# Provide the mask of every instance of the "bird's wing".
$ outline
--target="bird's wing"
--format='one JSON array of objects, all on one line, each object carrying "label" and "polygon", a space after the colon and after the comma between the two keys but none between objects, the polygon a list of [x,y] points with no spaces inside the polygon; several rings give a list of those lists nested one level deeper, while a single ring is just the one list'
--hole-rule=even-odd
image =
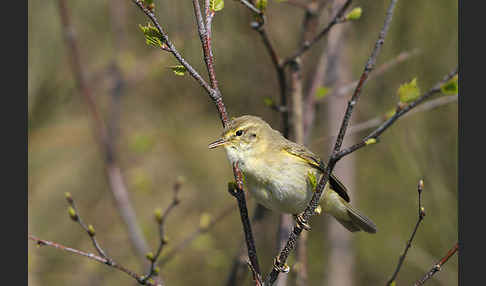
[{"label": "bird's wing", "polygon": [[[287,152],[304,160],[311,166],[323,172],[327,166],[320,160],[320,158],[305,147],[293,142],[289,141],[283,149]],[[347,193],[346,188],[335,175],[331,174],[329,181],[332,189],[338,193],[345,201],[350,202],[350,199]]]}]

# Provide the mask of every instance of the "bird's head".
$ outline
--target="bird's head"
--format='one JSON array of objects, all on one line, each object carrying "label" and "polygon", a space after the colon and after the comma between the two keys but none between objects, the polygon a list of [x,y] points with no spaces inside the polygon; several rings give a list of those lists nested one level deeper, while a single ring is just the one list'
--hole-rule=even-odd
[{"label": "bird's head", "polygon": [[223,131],[220,138],[207,146],[211,149],[221,146],[224,147],[231,161],[243,159],[247,156],[253,156],[263,151],[267,145],[271,132],[275,132],[270,126],[270,125],[260,118],[255,116],[245,115],[244,116],[233,118]]}]

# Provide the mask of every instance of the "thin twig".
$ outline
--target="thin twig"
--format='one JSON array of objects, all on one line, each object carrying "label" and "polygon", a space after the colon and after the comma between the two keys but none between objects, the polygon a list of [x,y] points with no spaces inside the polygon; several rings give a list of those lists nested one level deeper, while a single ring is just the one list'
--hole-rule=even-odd
[{"label": "thin twig", "polygon": [[421,196],[423,188],[423,180],[420,180],[418,184],[417,191],[418,189],[418,219],[411,235],[402,254],[399,258],[399,260],[396,268],[393,274],[389,280],[388,281],[386,285],[392,285],[392,284],[395,280],[399,272],[409,250],[418,228],[425,216],[425,211],[423,207],[422,208]]},{"label": "thin twig", "polygon": [[127,274],[136,280],[139,284],[143,285],[158,286],[162,286],[162,284],[155,284],[150,280],[142,281],[143,277],[128,269],[117,263],[112,260],[111,261],[106,258],[98,256],[94,254],[82,251],[62,245],[58,243],[46,240],[40,239],[30,234],[29,233],[28,239],[32,240],[39,246],[48,246],[78,255],[83,256],[98,262],[109,266],[123,272]]},{"label": "thin twig", "polygon": [[181,55],[173,44],[169,39],[168,35],[164,32],[155,16],[151,11],[146,8],[141,0],[132,0],[133,3],[139,7],[142,12],[151,20],[155,27],[162,36],[162,40],[167,46],[170,50],[174,57],[178,60],[180,64],[184,66],[189,73],[206,91],[216,105],[218,109],[223,124],[227,123],[228,121],[226,110],[222,101],[222,95],[216,90],[211,87],[200,75]]},{"label": "thin twig", "polygon": [[94,120],[94,127],[96,135],[95,139],[97,140],[105,158],[104,162],[111,192],[114,196],[117,209],[123,221],[127,227],[130,240],[138,255],[142,257],[148,248],[144,237],[137,223],[136,216],[130,201],[123,177],[115,159],[115,151],[109,137],[105,123],[99,112],[93,96],[92,91],[86,79],[85,72],[80,56],[79,48],[75,34],[74,29],[71,24],[69,11],[64,0],[59,0],[59,9],[61,17],[62,28],[67,47],[69,48],[73,72],[79,89],[85,99],[90,112]]},{"label": "thin twig", "polygon": [[[418,106],[407,113],[402,115],[403,118],[419,112],[427,111],[432,110],[436,108],[450,103],[457,102],[458,98],[458,95],[451,95],[449,96],[445,96],[424,102]],[[351,125],[348,129],[348,135],[356,133],[379,126],[389,118],[385,115],[381,115],[362,122]],[[326,141],[335,138],[338,134],[331,136],[318,138],[313,141],[313,144]]]},{"label": "thin twig", "polygon": [[333,18],[323,30],[316,35],[313,39],[304,41],[301,45],[299,49],[291,56],[282,62],[284,67],[294,61],[298,57],[308,50],[316,43],[321,39],[330,31],[333,26],[344,21],[343,19],[344,13],[349,6],[353,0],[347,0],[339,10]]},{"label": "thin twig", "polygon": [[[336,155],[339,151],[343,141],[352,113],[354,107],[358,100],[361,93],[361,90],[369,74],[373,69],[378,55],[384,42],[384,40],[390,25],[395,5],[398,0],[392,0],[387,12],[384,25],[380,33],[377,41],[370,57],[361,76],[360,81],[351,99],[348,104],[341,126],[340,131],[335,143],[334,150],[329,159],[327,166],[320,179],[315,192],[312,197],[307,207],[301,217],[301,223],[306,224],[311,216],[315,215],[314,211],[319,202],[325,186],[334,167],[337,162]],[[275,260],[275,264],[271,272],[265,279],[265,285],[272,285],[282,269],[286,268],[285,263],[288,257],[295,246],[297,240],[303,229],[303,228],[300,224],[296,224],[285,246]]]},{"label": "thin twig", "polygon": [[239,0],[239,2],[245,6],[251,11],[257,15],[263,17],[263,13],[251,3],[249,1],[245,0]]},{"label": "thin twig", "polygon": [[[377,67],[374,73],[369,76],[368,80],[378,77],[382,75],[393,67],[419,54],[420,51],[417,49],[410,51],[404,51],[399,54],[394,58],[388,61]],[[359,79],[355,81],[336,88],[338,90],[332,95],[337,96],[344,96],[353,90],[355,86],[359,83]]]},{"label": "thin twig", "polygon": [[447,75],[432,88],[427,92],[414,101],[403,107],[371,133],[365,137],[359,142],[347,148],[342,150],[335,154],[336,158],[339,159],[367,145],[368,140],[372,139],[376,139],[398,119],[405,114],[433,95],[441,91],[441,86],[448,81],[458,73],[458,69],[457,66],[454,70]]},{"label": "thin twig", "polygon": [[143,279],[144,281],[148,279],[157,274],[158,270],[156,267],[159,258],[162,252],[163,248],[167,243],[167,239],[165,233],[165,225],[167,218],[170,213],[180,202],[179,196],[178,196],[183,180],[179,177],[174,184],[173,189],[173,198],[171,202],[164,212],[160,214],[157,210],[155,215],[159,230],[159,244],[156,253],[153,257],[149,257],[151,264],[149,270],[149,272],[145,275]]},{"label": "thin twig", "polygon": [[440,271],[442,267],[458,250],[459,246],[457,242],[455,244],[442,259],[431,268],[430,271],[425,274],[422,278],[415,282],[414,286],[421,286],[435,274],[439,271]]},{"label": "thin twig", "polygon": [[88,226],[84,223],[79,213],[73,198],[71,194],[66,192],[65,196],[68,203],[72,209],[73,210],[69,209],[69,214],[72,220],[78,223],[86,232],[89,236],[96,250],[100,255],[102,257],[106,259],[107,263],[111,263],[112,259],[108,256],[106,254],[97,241],[95,235],[94,227],[90,225]]}]

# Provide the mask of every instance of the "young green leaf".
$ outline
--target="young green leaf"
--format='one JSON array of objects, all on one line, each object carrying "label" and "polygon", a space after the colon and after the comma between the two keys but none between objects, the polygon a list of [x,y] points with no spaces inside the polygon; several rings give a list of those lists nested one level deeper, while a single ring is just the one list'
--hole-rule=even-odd
[{"label": "young green leaf", "polygon": [[376,138],[371,138],[365,141],[366,146],[367,145],[375,144],[377,142]]},{"label": "young green leaf", "polygon": [[210,0],[210,8],[211,10],[216,12],[222,10],[224,7],[224,0]]},{"label": "young green leaf", "polygon": [[332,89],[324,86],[317,88],[317,90],[315,96],[318,99],[322,99],[328,95],[331,90]]},{"label": "young green leaf", "polygon": [[152,46],[159,48],[163,46],[163,41],[162,34],[153,26],[149,23],[145,26],[139,24],[139,26],[145,36],[146,44]]},{"label": "young green leaf", "polygon": [[413,80],[407,83],[402,84],[399,88],[397,92],[400,100],[400,102],[407,103],[409,103],[413,101],[420,96],[420,90],[417,84],[417,80],[415,77]]},{"label": "young green leaf", "polygon": [[351,20],[351,21],[360,19],[360,18],[362,14],[362,9],[361,7],[357,7],[353,9],[345,16],[345,20]]},{"label": "young green leaf", "polygon": [[255,4],[255,7],[261,11],[263,13],[265,10],[267,6],[268,2],[267,0],[257,0]]},{"label": "young green leaf", "polygon": [[172,69],[175,74],[179,76],[184,76],[184,75],[187,70],[184,66],[180,65],[174,65],[176,66],[171,66],[168,68]]},{"label": "young green leaf", "polygon": [[446,83],[440,87],[443,94],[448,95],[453,95],[458,94],[458,75],[456,75]]}]

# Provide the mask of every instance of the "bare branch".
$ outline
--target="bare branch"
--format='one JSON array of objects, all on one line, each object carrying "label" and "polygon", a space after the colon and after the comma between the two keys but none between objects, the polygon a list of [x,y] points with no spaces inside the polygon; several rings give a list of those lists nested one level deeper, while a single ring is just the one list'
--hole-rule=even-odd
[{"label": "bare branch", "polygon": [[151,281],[152,280],[142,281],[142,276],[141,276],[130,270],[117,263],[112,260],[108,260],[107,258],[101,257],[94,254],[85,252],[56,243],[51,241],[40,239],[34,236],[29,234],[28,239],[32,240],[39,246],[48,246],[78,255],[83,256],[98,262],[109,266],[125,273],[129,275],[136,280],[139,284],[143,285],[158,286],[162,286],[162,284],[156,284]]},{"label": "bare branch", "polygon": [[[374,73],[370,74],[368,80],[374,78],[378,77],[382,75],[393,67],[419,54],[419,49],[415,49],[411,51],[404,51],[399,54],[394,58],[386,62],[377,68]],[[359,83],[359,79],[355,81],[336,88],[338,90],[333,94],[336,96],[344,96],[353,90],[355,86]]]},{"label": "bare branch", "polygon": [[458,250],[458,244],[457,242],[440,261],[431,268],[429,272],[425,274],[422,278],[415,282],[414,286],[418,286],[422,285],[434,275],[439,271],[440,271],[442,267]]},{"label": "bare branch", "polygon": [[334,25],[338,24],[343,22],[344,13],[350,4],[351,4],[352,0],[347,0],[339,10],[333,18],[324,29],[320,32],[313,39],[304,41],[299,48],[293,55],[288,58],[283,62],[283,66],[287,65],[294,61],[298,57],[308,50],[316,43],[326,35]]},{"label": "bare branch", "polygon": [[407,242],[406,246],[403,253],[402,254],[399,258],[399,261],[397,266],[393,274],[389,280],[388,281],[386,285],[392,285],[392,284],[395,280],[398,274],[405,259],[409,249],[415,236],[417,230],[420,224],[425,216],[425,212],[421,202],[421,196],[423,188],[423,180],[420,180],[417,187],[418,191],[418,219],[410,238]]},{"label": "bare branch", "polygon": [[109,256],[107,256],[105,252],[101,247],[97,241],[95,235],[94,227],[90,225],[88,226],[84,223],[76,207],[76,205],[72,196],[70,193],[66,193],[65,196],[68,203],[72,209],[69,209],[69,214],[72,220],[78,223],[86,232],[89,236],[95,248],[100,255],[107,260],[107,263],[110,264],[112,260]]},{"label": "bare branch", "polygon": [[241,173],[238,166],[238,161],[233,165],[233,169],[235,176],[237,176],[235,184],[230,183],[228,186],[228,192],[237,198],[240,214],[245,236],[248,252],[249,259],[252,265],[254,270],[258,273],[256,282],[261,283],[261,273],[258,261],[258,259],[252,231],[247,209],[246,204],[245,194],[243,190],[243,184],[242,180]]},{"label": "bare branch", "polygon": [[158,248],[155,255],[150,259],[151,263],[148,273],[144,276],[143,280],[145,281],[158,273],[158,269],[156,267],[159,258],[162,252],[163,248],[167,243],[167,239],[165,233],[165,225],[167,218],[170,213],[180,202],[180,200],[178,196],[183,180],[180,176],[174,184],[173,189],[173,198],[171,202],[168,206],[163,213],[156,211],[155,215],[159,230],[159,243]]}]

